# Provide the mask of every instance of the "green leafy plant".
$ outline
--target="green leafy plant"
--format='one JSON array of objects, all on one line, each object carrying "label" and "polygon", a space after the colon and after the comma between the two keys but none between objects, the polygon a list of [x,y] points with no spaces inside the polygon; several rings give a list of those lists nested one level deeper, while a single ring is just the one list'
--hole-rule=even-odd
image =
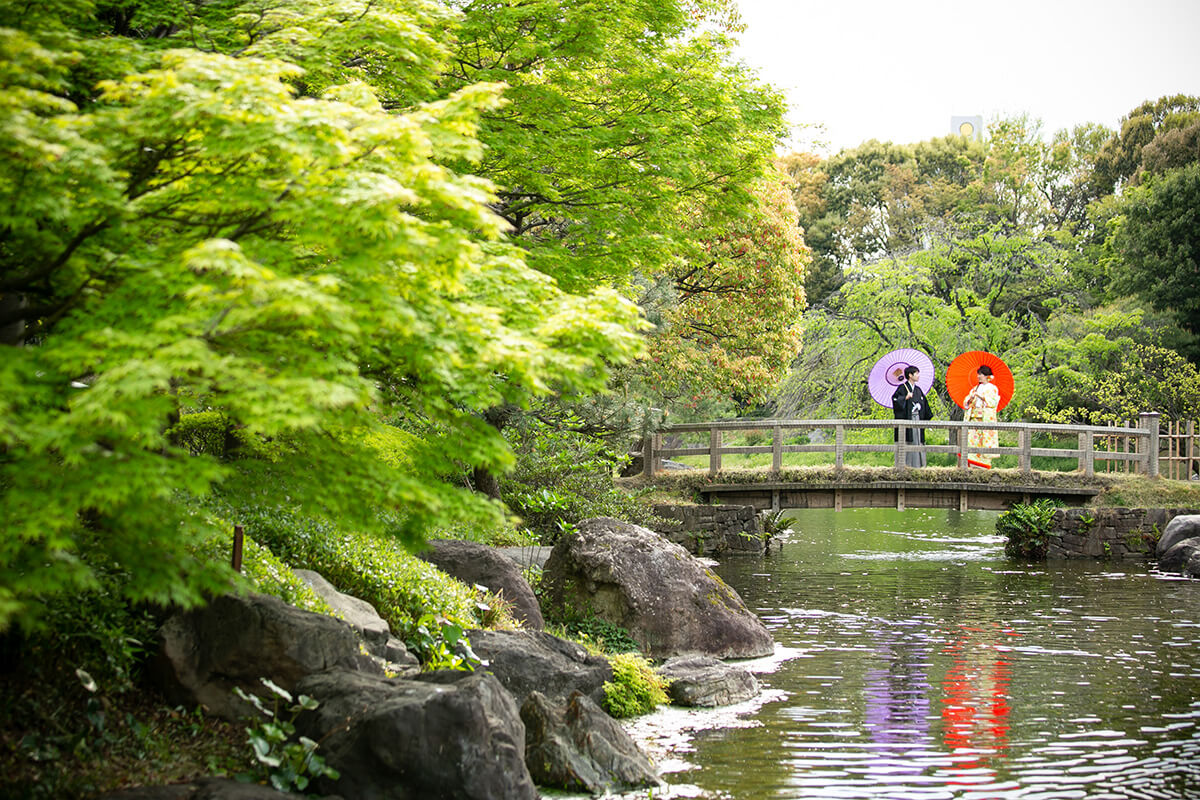
[{"label": "green leafy plant", "polygon": [[657,706],[670,702],[666,693],[669,683],[655,671],[649,661],[639,654],[623,653],[609,657],[614,673],[614,681],[604,683],[605,699],[605,709],[615,718],[628,718],[652,712]]},{"label": "green leafy plant", "polygon": [[1016,559],[1033,560],[1044,560],[1055,511],[1063,505],[1053,500],[1040,499],[1028,504],[1016,504],[997,519],[996,526],[997,533],[1006,536],[1005,552],[1008,557]]},{"label": "green leafy plant", "polygon": [[632,638],[626,629],[614,623],[596,616],[586,616],[565,621],[563,625],[565,635],[586,645],[592,645],[601,652],[610,654],[633,653],[641,653],[641,648],[637,641]]},{"label": "green leafy plant", "polygon": [[259,696],[235,687],[234,692],[239,698],[253,706],[261,717],[245,728],[256,761],[263,770],[270,785],[281,792],[304,791],[312,779],[324,776],[336,780],[340,777],[338,771],[327,765],[317,751],[319,744],[308,737],[296,737],[294,721],[301,712],[315,710],[320,704],[314,699],[303,694],[294,699],[291,693],[266,678],[260,678],[261,683],[276,697],[269,708]]}]

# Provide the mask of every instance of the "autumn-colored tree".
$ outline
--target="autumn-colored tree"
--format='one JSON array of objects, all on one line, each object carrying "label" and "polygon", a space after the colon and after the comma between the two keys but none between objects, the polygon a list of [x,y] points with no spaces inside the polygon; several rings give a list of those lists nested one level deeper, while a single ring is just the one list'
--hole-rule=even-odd
[{"label": "autumn-colored tree", "polygon": [[631,370],[655,397],[674,405],[693,406],[712,397],[732,397],[742,403],[761,401],[785,373],[798,349],[804,304],[803,281],[809,255],[796,223],[796,213],[782,176],[764,179],[756,190],[761,202],[752,214],[729,220],[715,219],[698,208],[689,228],[701,244],[704,260],[679,263],[657,287],[666,291],[647,293],[648,315],[658,324],[649,337],[649,357]]}]

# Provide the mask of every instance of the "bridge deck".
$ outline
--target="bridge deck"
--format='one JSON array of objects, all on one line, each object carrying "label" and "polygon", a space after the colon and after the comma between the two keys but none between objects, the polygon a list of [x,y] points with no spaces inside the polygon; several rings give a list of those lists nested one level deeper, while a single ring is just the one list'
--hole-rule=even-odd
[{"label": "bridge deck", "polygon": [[939,508],[963,510],[1005,510],[1015,503],[1027,503],[1039,498],[1056,499],[1070,505],[1080,505],[1098,494],[1100,489],[1093,487],[1065,487],[1009,485],[986,483],[899,481],[876,481],[868,483],[783,483],[710,484],[698,489],[708,502],[751,505],[760,510],[792,508],[828,508],[840,511],[845,508]]}]

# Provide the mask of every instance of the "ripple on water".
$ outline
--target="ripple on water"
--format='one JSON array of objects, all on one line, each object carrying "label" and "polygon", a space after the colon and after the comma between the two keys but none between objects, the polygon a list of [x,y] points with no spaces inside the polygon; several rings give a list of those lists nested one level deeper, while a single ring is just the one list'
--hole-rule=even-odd
[{"label": "ripple on water", "polygon": [[697,732],[686,758],[695,767],[678,777],[719,795],[744,800],[810,797],[881,798],[1165,798],[1200,797],[1200,591],[1134,566],[1066,562],[1026,567],[1005,561],[991,514],[865,512],[807,512],[792,523],[799,531],[778,554],[762,559],[729,559],[716,569],[761,616],[790,657],[776,662],[763,683],[787,694],[749,714],[758,724],[724,732]]}]

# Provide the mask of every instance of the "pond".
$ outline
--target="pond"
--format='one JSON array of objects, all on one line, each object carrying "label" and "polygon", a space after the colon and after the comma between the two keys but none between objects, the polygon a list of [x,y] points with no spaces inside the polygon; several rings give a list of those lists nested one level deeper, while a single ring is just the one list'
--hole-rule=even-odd
[{"label": "pond", "polygon": [[992,512],[862,510],[796,510],[780,551],[766,556],[728,558],[716,570],[769,625],[780,652],[760,677],[767,697],[734,726],[702,731],[689,740],[668,780],[704,796],[748,800],[772,798],[1200,798],[1200,584],[1157,575],[1141,563],[1074,562],[1022,565],[1006,561]]}]

